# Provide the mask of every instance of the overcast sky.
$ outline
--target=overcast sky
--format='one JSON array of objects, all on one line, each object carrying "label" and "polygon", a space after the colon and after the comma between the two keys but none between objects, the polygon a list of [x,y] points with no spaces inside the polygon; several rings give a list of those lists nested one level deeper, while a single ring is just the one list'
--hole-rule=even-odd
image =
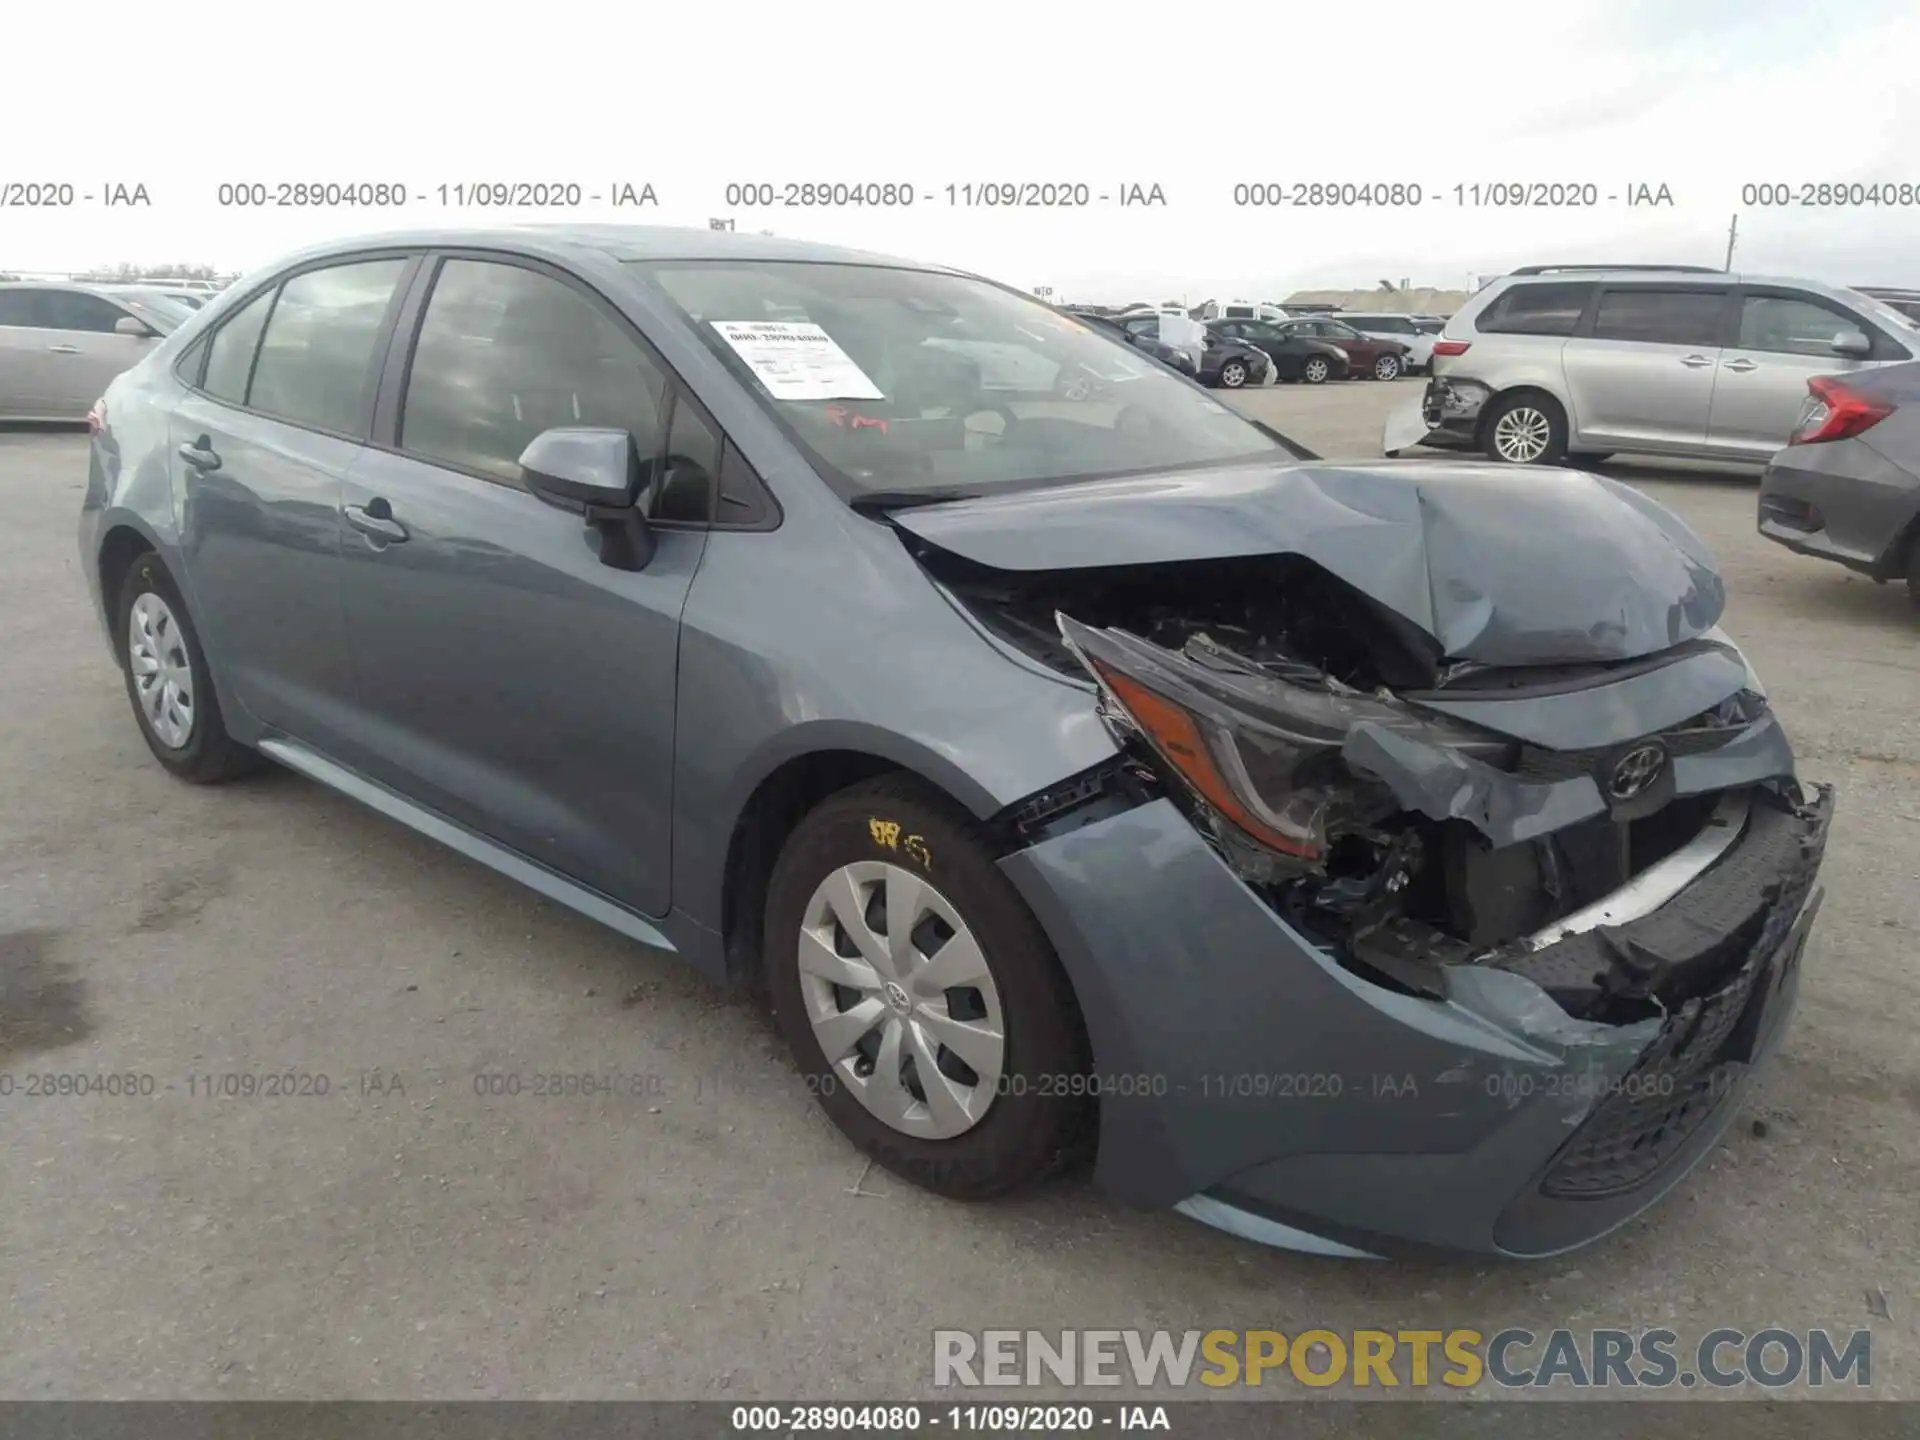
[{"label": "overcast sky", "polygon": [[[55,181],[98,196],[113,182],[146,185],[148,208],[0,209],[0,268],[67,270],[123,261],[194,261],[244,269],[318,238],[421,224],[486,223],[501,212],[440,208],[437,186],[497,180],[578,182],[586,196],[650,182],[660,205],[640,211],[594,206],[536,216],[704,225],[708,218],[955,264],[1072,299],[1276,297],[1299,287],[1369,286],[1382,277],[1448,287],[1531,260],[1722,262],[1730,215],[1741,210],[1735,268],[1920,287],[1920,5],[1879,0],[1563,0],[1145,6],[1012,3],[657,6],[417,7],[344,0],[312,8],[213,3],[63,5],[13,0],[3,26],[9,59],[0,93],[0,183]],[[1094,195],[1159,184],[1165,208],[973,209],[946,204],[945,186],[997,181],[1085,181]],[[729,182],[890,181],[918,192],[907,209],[750,210],[724,203]],[[1239,209],[1233,187],[1247,181],[1418,183],[1428,198],[1418,209]],[[221,208],[221,183],[396,182],[417,198],[402,210]],[[1745,183],[1904,183],[1908,204],[1825,210],[1741,206]],[[1594,183],[1599,207],[1558,211],[1462,206],[1453,187],[1504,181]],[[1624,197],[1637,185],[1669,187],[1673,207],[1628,208]]]}]

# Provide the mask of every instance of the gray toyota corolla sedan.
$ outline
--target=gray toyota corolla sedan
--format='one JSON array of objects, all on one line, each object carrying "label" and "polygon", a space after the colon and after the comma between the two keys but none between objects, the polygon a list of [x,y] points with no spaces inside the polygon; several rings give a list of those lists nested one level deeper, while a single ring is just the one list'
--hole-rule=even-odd
[{"label": "gray toyota corolla sedan", "polygon": [[760,977],[809,1088],[866,1156],[946,1196],[988,1197],[1091,1151],[1111,1191],[1273,1243],[1343,1255],[1436,1251],[1542,1257],[1596,1239],[1656,1200],[1715,1142],[1793,1005],[1831,799],[1802,784],[1759,680],[1718,625],[1724,589],[1699,538],[1643,494],[1592,474],[1432,462],[1322,462],[1184,379],[1018,292],[955,271],[775,239],[683,231],[573,227],[401,234],[309,250],[224,292],[110,387],[97,407],[79,546],[139,727],[156,760],[185,781],[220,781],[270,757],[719,979]]}]

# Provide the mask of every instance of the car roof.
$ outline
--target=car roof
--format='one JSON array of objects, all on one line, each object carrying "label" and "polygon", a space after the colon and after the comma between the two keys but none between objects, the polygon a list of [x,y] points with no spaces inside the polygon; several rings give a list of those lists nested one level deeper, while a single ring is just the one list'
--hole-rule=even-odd
[{"label": "car roof", "polygon": [[153,292],[163,287],[141,285],[134,282],[98,282],[46,279],[30,279],[15,281],[0,281],[0,291],[45,290],[76,291],[110,297],[134,291]]},{"label": "car roof", "polygon": [[327,241],[282,257],[266,269],[375,248],[447,248],[528,250],[554,255],[596,253],[620,262],[680,260],[747,260],[833,262],[944,272],[948,267],[808,241],[699,228],[565,223],[475,228],[424,228],[370,233]]},{"label": "car roof", "polygon": [[1491,291],[1506,281],[1506,286],[1579,283],[1692,284],[1772,286],[1804,290],[1845,302],[1848,296],[1864,293],[1847,287],[1801,277],[1717,271],[1700,268],[1622,267],[1617,269],[1595,269],[1569,268],[1550,273],[1512,274],[1498,278],[1486,291]]}]

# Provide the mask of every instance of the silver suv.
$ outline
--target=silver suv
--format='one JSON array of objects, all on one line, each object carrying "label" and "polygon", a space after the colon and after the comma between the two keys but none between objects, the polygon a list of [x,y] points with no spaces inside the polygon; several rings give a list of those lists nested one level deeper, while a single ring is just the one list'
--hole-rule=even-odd
[{"label": "silver suv", "polygon": [[1413,444],[1482,450],[1492,461],[1552,465],[1572,457],[1594,462],[1618,451],[1762,463],[1788,442],[1812,377],[1907,360],[1920,354],[1920,329],[1885,303],[1854,291],[1803,280],[1765,278],[1683,267],[1529,267],[1483,287],[1448,323],[1434,349],[1431,378],[1421,401],[1388,419],[1382,447],[1390,456]]}]

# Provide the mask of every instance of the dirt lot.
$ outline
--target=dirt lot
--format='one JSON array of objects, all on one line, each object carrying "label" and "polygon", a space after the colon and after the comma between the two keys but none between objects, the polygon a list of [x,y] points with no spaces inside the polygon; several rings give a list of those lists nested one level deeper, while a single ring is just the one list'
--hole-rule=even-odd
[{"label": "dirt lot", "polygon": [[[873,1397],[927,1392],[933,1326],[1242,1328],[1670,1326],[1689,1340],[1714,1327],[1873,1328],[1875,1394],[1920,1397],[1920,857],[1920,623],[1903,594],[1785,554],[1754,536],[1752,477],[1609,467],[1681,511],[1717,550],[1732,588],[1728,626],[1750,649],[1813,777],[1836,782],[1842,795],[1796,1024],[1756,1103],[1680,1193],[1606,1244],[1560,1262],[1490,1269],[1328,1262],[1259,1249],[1170,1214],[1127,1211],[1075,1177],[1013,1203],[960,1207],[868,1175],[789,1072],[773,1032],[744,1002],[378,817],[286,773],[215,791],[175,784],[147,757],[85,596],[73,542],[85,437],[0,433],[0,612],[12,616],[0,748],[0,1071],[153,1076],[152,1096],[0,1097],[0,1395],[11,1397]],[[1271,389],[1237,401],[1332,457],[1374,456],[1386,404],[1417,393],[1407,382]],[[553,1099],[476,1096],[476,1072],[648,1074],[650,1094]],[[204,1099],[191,1077],[242,1070],[326,1076],[326,1096]]]}]

